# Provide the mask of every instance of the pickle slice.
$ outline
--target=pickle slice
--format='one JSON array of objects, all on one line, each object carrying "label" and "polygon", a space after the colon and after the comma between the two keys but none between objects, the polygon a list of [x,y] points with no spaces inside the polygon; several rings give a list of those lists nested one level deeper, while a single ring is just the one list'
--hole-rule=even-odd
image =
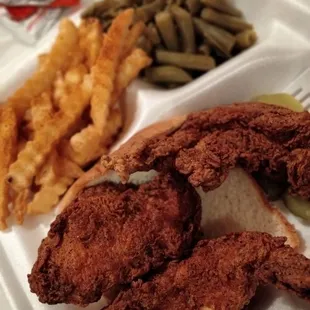
[{"label": "pickle slice", "polygon": [[302,199],[303,198],[291,196],[287,192],[283,197],[286,207],[295,215],[307,221],[310,221],[310,201]]},{"label": "pickle slice", "polygon": [[288,94],[284,93],[279,93],[277,94],[271,94],[261,95],[256,97],[251,100],[253,101],[260,102],[268,104],[271,104],[283,107],[291,110],[297,112],[301,112],[305,111],[301,103],[292,96]]}]

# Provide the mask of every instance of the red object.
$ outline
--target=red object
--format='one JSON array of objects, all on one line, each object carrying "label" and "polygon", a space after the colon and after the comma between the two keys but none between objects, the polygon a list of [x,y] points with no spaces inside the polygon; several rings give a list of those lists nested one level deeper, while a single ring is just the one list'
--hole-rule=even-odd
[{"label": "red object", "polygon": [[[34,14],[38,10],[39,6],[22,6],[20,7],[6,7],[6,8],[12,19],[19,21],[23,20]],[[52,4],[48,6],[44,6],[44,8],[68,7],[75,6],[80,4],[80,0],[55,0]]]},{"label": "red object", "polygon": [[20,21],[27,18],[35,13],[38,9],[37,7],[6,7],[6,8],[12,19],[17,20],[15,21]]},{"label": "red object", "polygon": [[78,5],[80,4],[80,0],[56,0],[49,6],[47,7],[69,7],[73,6]]}]

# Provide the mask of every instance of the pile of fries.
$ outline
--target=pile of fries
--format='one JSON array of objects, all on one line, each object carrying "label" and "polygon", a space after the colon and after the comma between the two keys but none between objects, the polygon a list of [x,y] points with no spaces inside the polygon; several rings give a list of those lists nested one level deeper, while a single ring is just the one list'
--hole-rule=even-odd
[{"label": "pile of fries", "polygon": [[48,212],[55,206],[71,184],[82,174],[84,169],[106,152],[114,141],[122,126],[122,116],[119,106],[119,100],[127,86],[137,77],[140,71],[151,64],[151,60],[144,51],[136,47],[136,43],[144,28],[142,23],[133,24],[133,9],[127,9],[116,17],[107,33],[102,33],[100,22],[96,19],[83,20],[78,28],[68,19],[62,20],[58,36],[49,53],[39,56],[37,71],[0,108],[0,137],[3,148],[0,157],[0,230],[7,228],[7,217],[13,212],[17,224],[23,224],[25,214],[38,214]]}]

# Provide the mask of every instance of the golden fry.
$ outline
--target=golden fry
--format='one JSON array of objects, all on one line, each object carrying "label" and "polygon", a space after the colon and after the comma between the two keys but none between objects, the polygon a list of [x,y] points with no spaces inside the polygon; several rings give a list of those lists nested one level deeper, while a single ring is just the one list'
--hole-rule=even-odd
[{"label": "golden fry", "polygon": [[14,207],[13,209],[16,221],[16,222],[18,225],[22,225],[24,221],[24,216],[26,212],[27,208],[28,201],[30,196],[30,192],[29,188],[18,193],[13,203]]},{"label": "golden fry", "polygon": [[111,103],[111,97],[113,90],[113,86],[122,51],[123,51],[125,39],[128,32],[128,28],[132,21],[133,15],[133,9],[127,9],[118,15],[114,20],[107,34],[104,38],[103,44],[98,58],[95,65],[92,69],[92,74],[94,86],[91,101],[91,110],[90,114],[95,126],[99,132],[103,132],[107,120]]},{"label": "golden fry", "polygon": [[35,135],[34,140],[28,142],[24,150],[17,156],[17,161],[10,166],[7,180],[16,191],[22,190],[28,188],[31,184],[33,178],[48,156],[59,141],[76,122],[81,116],[89,101],[91,90],[91,81],[89,81],[88,77],[85,77],[82,85],[69,95],[67,95],[65,109],[56,113],[54,117],[50,121],[46,122],[45,126]]},{"label": "golden fry", "polygon": [[129,85],[139,74],[141,70],[145,68],[151,64],[152,60],[142,49],[135,48],[122,62],[118,69],[118,72],[116,77],[114,91],[112,95],[112,104],[115,104],[119,99],[123,92]]},{"label": "golden fry", "polygon": [[33,200],[28,204],[27,209],[27,214],[41,214],[48,213],[59,201],[60,196],[64,194],[69,186],[73,183],[73,179],[68,177],[61,177],[54,183],[50,185],[42,186],[39,192],[35,193]]},{"label": "golden fry", "polygon": [[56,150],[52,151],[47,160],[43,165],[38,172],[35,177],[35,184],[38,185],[42,185],[53,184],[56,180],[58,176],[59,172],[58,171],[58,167],[59,157],[56,151],[54,151]]},{"label": "golden fry", "polygon": [[76,179],[80,177],[84,172],[76,163],[67,158],[63,157],[59,159],[58,168],[61,172],[63,176],[67,176],[69,178]]},{"label": "golden fry", "polygon": [[67,95],[67,91],[65,82],[64,75],[61,71],[59,71],[56,73],[56,77],[53,83],[53,99],[54,105],[58,107],[60,106],[60,102],[64,96],[65,97]]},{"label": "golden fry", "polygon": [[40,130],[45,124],[48,121],[52,118],[54,113],[53,109],[53,105],[51,100],[51,96],[49,92],[44,92],[39,96],[33,99],[31,103],[31,121],[32,129],[36,132]]},{"label": "golden fry", "polygon": [[140,21],[135,24],[134,24],[130,30],[126,39],[124,48],[123,49],[123,56],[125,57],[132,52],[136,45],[138,40],[142,34],[145,29],[145,25],[144,22]]},{"label": "golden fry", "polygon": [[46,62],[48,58],[48,54],[40,54],[38,57],[38,62],[39,70],[42,70],[43,67],[44,69],[45,63]]},{"label": "golden fry", "polygon": [[6,181],[6,175],[9,169],[9,165],[13,162],[16,154],[17,144],[17,120],[14,111],[11,107],[7,106],[2,106],[0,109],[0,135],[1,147],[2,149],[0,153],[0,230],[7,229],[6,220],[10,213],[8,208],[9,200],[9,187]]},{"label": "golden fry", "polygon": [[[78,148],[82,151],[78,152],[77,152],[73,149],[71,144],[69,140],[63,140],[60,145],[60,151],[61,155],[66,157],[81,167],[85,166],[91,162],[97,159],[102,155],[107,153],[107,149],[100,144],[100,140],[93,144],[85,143]],[[84,135],[84,131],[83,134],[81,135]]]},{"label": "golden fry", "polygon": [[87,19],[83,19],[79,27],[79,45],[81,50],[85,56],[87,65],[89,69],[94,65],[99,55],[100,50],[102,43],[102,36],[103,38],[102,32],[101,25],[99,20],[95,18],[91,18]]},{"label": "golden fry", "polygon": [[47,58],[33,75],[31,78],[29,78],[21,88],[15,92],[15,94],[8,99],[9,104],[14,108],[17,114],[18,120],[21,120],[26,110],[29,108],[32,98],[36,97],[50,87],[51,87],[57,73],[69,60],[70,52],[76,48],[78,44],[78,33],[77,29],[71,21],[65,18],[60,24],[60,32]]},{"label": "golden fry", "polygon": [[[115,137],[119,132],[123,124],[123,120],[121,112],[119,108],[113,108],[110,112],[109,118],[102,137],[101,138],[101,144],[107,147],[109,147],[113,142]],[[103,155],[103,154],[104,153],[100,154]]]}]

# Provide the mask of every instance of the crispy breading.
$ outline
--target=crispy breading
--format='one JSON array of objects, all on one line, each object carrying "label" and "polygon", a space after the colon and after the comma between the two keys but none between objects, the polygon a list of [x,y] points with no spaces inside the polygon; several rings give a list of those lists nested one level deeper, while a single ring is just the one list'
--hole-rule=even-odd
[{"label": "crispy breading", "polygon": [[61,303],[71,303],[84,306],[101,298],[102,294],[122,284],[128,283],[152,269],[160,267],[167,259],[180,257],[192,244],[196,236],[200,221],[200,200],[195,191],[187,182],[167,174],[163,176],[159,176],[150,182],[141,186],[125,185],[109,183],[86,189],[78,196],[74,203],[58,216],[51,226],[48,236],[42,243],[39,249],[38,258],[29,277],[30,289],[38,295],[41,302],[52,304]]},{"label": "crispy breading", "polygon": [[189,181],[196,187],[203,186],[205,190],[211,190],[221,185],[231,169],[238,165],[250,172],[260,171],[275,180],[287,180],[290,186],[290,192],[310,200],[310,175],[309,171],[310,161],[310,114],[306,112],[299,113],[277,106],[250,102],[223,106],[190,114],[185,121],[180,123],[177,128],[173,128],[164,133],[145,140],[129,150],[120,151],[110,157],[103,158],[102,162],[106,168],[117,170],[125,179],[132,171],[149,170],[155,167],[161,169],[165,165],[174,166],[179,172],[188,177]]},{"label": "crispy breading", "polygon": [[6,219],[10,213],[8,208],[9,200],[9,187],[6,181],[6,175],[9,169],[10,164],[14,161],[16,155],[17,147],[17,119],[14,111],[12,107],[3,104],[0,108],[0,139],[1,143],[0,160],[0,230],[6,229]]},{"label": "crispy breading", "polygon": [[131,309],[148,310],[164,309],[169,310],[178,310],[182,309],[193,310],[206,309],[210,308],[216,310],[241,310],[246,306],[254,295],[259,284],[271,284],[280,289],[286,290],[303,298],[310,301],[310,260],[284,244],[286,237],[273,237],[267,233],[249,232],[242,232],[228,235],[217,239],[200,241],[189,258],[180,262],[171,262],[165,270],[144,283],[141,280],[133,283],[131,288],[121,293],[111,306],[106,310],[127,310]]}]

